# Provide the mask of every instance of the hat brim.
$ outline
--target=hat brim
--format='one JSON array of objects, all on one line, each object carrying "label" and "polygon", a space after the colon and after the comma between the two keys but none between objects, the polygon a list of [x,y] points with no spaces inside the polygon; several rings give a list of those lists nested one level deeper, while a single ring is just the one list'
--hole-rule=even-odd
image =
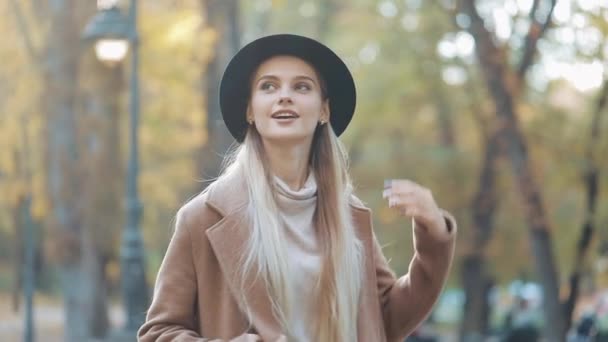
[{"label": "hat brim", "polygon": [[271,57],[281,55],[288,55],[300,58],[311,64],[325,81],[330,108],[330,122],[337,137],[342,134],[350,122],[354,113],[356,102],[356,91],[353,78],[345,63],[331,49],[317,41],[306,37],[289,34],[279,34],[260,38],[246,45],[230,61],[223,75],[220,86],[220,106],[224,122],[232,136],[240,143],[244,140],[248,125],[246,118],[246,111],[250,95],[250,84],[252,75],[260,64]]}]

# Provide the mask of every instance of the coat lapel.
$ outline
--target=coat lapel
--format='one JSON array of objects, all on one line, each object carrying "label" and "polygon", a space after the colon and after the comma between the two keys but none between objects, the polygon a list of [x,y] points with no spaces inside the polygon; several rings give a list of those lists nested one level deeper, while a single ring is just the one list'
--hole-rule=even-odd
[{"label": "coat lapel", "polygon": [[274,341],[280,336],[281,332],[280,326],[274,317],[271,302],[265,285],[261,277],[257,277],[253,274],[249,274],[243,283],[242,281],[243,259],[251,233],[250,222],[247,212],[247,191],[242,178],[228,180],[209,190],[208,204],[222,214],[223,218],[213,226],[206,230],[206,235],[217,258],[230,290],[243,313],[250,313],[250,323],[263,340]]},{"label": "coat lapel", "polygon": [[240,212],[236,212],[227,216],[215,225],[206,231],[207,236],[214,251],[231,292],[244,313],[249,309],[251,316],[251,324],[265,340],[274,341],[280,334],[280,327],[273,314],[270,299],[262,278],[249,275],[243,283],[242,276],[243,255],[247,248],[246,244],[249,239],[250,232],[247,217]]}]

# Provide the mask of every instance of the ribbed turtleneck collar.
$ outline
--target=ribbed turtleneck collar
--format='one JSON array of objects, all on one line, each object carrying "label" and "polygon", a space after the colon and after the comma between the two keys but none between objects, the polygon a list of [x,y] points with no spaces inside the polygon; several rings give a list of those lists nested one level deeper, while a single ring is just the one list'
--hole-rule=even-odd
[{"label": "ribbed turtleneck collar", "polygon": [[297,190],[293,190],[282,180],[276,176],[274,177],[277,188],[278,194],[289,199],[300,201],[310,199],[316,197],[317,187],[316,180],[312,171],[310,171],[307,179],[301,189]]}]

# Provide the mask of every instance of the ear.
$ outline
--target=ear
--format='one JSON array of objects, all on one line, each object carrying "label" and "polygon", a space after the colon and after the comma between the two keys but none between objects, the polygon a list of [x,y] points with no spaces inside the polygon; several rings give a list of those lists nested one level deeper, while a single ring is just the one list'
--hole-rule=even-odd
[{"label": "ear", "polygon": [[325,122],[329,122],[330,116],[330,109],[329,100],[325,100],[322,107],[322,111],[321,115],[320,120]]},{"label": "ear", "polygon": [[246,121],[250,124],[252,124],[254,120],[253,115],[251,112],[251,108],[250,104],[247,105],[246,114]]}]

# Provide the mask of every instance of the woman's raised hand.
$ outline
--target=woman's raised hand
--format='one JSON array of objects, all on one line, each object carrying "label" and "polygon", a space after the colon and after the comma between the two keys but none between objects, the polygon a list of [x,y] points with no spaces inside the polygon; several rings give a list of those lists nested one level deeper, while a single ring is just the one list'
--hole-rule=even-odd
[{"label": "woman's raised hand", "polygon": [[394,208],[403,216],[413,218],[417,224],[422,226],[439,239],[443,239],[449,235],[444,217],[441,211],[437,205],[430,190],[412,181],[404,179],[397,179],[393,180],[386,180],[384,185],[383,198],[388,200],[389,207]]}]

